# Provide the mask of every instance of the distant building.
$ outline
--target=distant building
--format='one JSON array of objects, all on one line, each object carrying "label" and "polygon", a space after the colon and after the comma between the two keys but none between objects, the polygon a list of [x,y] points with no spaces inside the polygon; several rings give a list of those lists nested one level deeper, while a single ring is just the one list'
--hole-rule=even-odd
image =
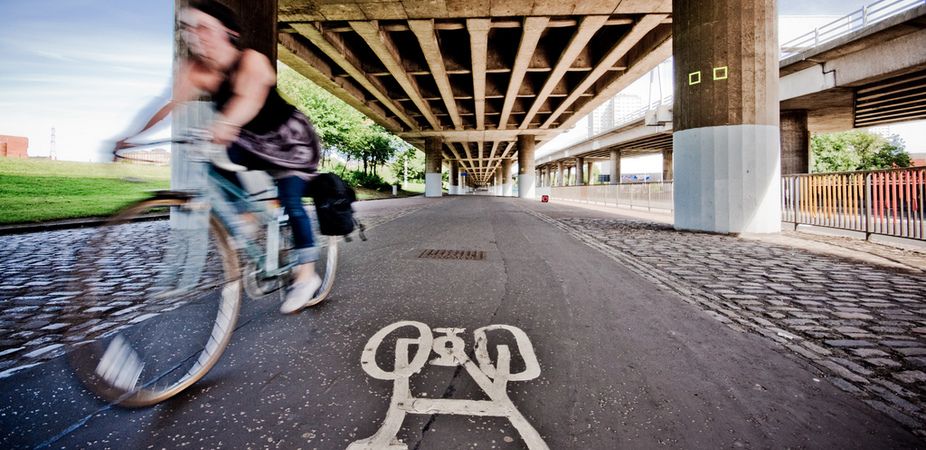
[{"label": "distant building", "polygon": [[910,153],[910,155],[912,166],[919,167],[926,167],[926,153]]},{"label": "distant building", "polygon": [[0,135],[0,157],[19,158],[28,158],[28,138],[24,137]]}]

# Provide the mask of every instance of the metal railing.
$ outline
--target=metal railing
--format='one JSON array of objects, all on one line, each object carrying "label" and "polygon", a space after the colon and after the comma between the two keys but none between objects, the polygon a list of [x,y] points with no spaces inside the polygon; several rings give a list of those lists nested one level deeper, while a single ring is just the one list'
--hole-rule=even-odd
[{"label": "metal railing", "polygon": [[867,237],[874,234],[926,240],[926,217],[923,212],[926,199],[926,168],[914,168],[863,172],[787,175],[782,177],[782,220],[786,222],[865,232]]},{"label": "metal railing", "polygon": [[662,181],[658,182],[624,183],[612,185],[608,184],[581,186],[559,186],[549,187],[551,197],[558,200],[572,201],[609,206],[661,211],[671,213],[673,209],[673,183],[669,181]]},{"label": "metal railing", "polygon": [[926,4],[926,0],[882,0],[871,4],[789,41],[781,45],[780,59],[785,59],[789,57],[841,37],[868,26],[922,5]]}]

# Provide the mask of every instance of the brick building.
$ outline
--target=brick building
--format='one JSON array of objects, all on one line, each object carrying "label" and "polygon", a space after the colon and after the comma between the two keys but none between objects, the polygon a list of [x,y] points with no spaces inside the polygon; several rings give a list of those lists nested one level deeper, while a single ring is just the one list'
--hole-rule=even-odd
[{"label": "brick building", "polygon": [[28,138],[24,137],[0,135],[0,157],[23,158],[27,158],[28,156],[27,149],[28,151]]}]

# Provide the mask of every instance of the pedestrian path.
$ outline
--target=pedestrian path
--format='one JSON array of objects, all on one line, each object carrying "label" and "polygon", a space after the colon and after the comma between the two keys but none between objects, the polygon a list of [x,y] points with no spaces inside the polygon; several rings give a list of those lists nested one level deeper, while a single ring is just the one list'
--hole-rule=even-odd
[{"label": "pedestrian path", "polygon": [[[72,380],[63,358],[55,357],[0,379],[5,402],[0,405],[0,448],[30,448],[52,441],[55,447],[325,448],[376,448],[385,441],[419,449],[463,448],[600,449],[629,448],[917,448],[923,442],[913,421],[922,416],[915,355],[905,355],[894,341],[919,342],[914,325],[921,321],[921,275],[899,272],[739,238],[676,232],[667,227],[564,206],[515,199],[475,197],[400,200],[363,206],[378,220],[367,241],[344,245],[337,284],[329,300],[298,315],[282,317],[272,301],[246,301],[232,342],[218,366],[186,393],[151,409],[133,410],[104,406]],[[853,289],[873,288],[883,294],[853,299]],[[900,363],[900,368],[870,366],[877,358]],[[864,330],[870,335],[850,337],[847,326]],[[860,355],[858,350],[878,350],[888,355]],[[807,283],[818,298],[803,298]],[[871,347],[842,342],[865,340]]]}]

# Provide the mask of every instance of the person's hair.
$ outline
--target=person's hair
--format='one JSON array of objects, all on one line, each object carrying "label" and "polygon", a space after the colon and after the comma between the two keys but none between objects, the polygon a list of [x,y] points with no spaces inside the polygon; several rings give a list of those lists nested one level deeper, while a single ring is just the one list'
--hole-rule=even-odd
[{"label": "person's hair", "polygon": [[242,30],[240,24],[237,14],[230,8],[222,3],[214,0],[201,0],[191,3],[190,7],[200,11],[219,20],[224,26],[230,30],[233,34],[229,34],[230,41],[237,46],[239,45],[239,37]]}]

